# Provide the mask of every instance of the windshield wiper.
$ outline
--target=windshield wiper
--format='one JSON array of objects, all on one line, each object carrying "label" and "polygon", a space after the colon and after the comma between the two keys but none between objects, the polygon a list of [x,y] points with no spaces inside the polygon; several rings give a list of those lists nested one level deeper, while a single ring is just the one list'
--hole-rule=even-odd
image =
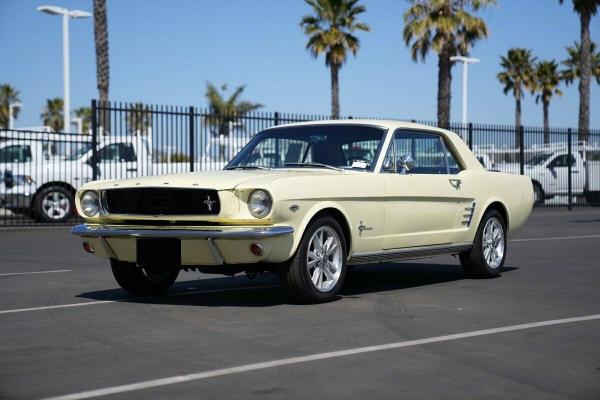
[{"label": "windshield wiper", "polygon": [[344,171],[343,169],[329,165],[321,163],[313,162],[306,162],[304,163],[285,163],[284,166],[287,167],[300,167],[325,168],[334,170],[339,171]]},{"label": "windshield wiper", "polygon": [[263,170],[267,170],[271,169],[266,167],[254,165],[239,165],[237,166],[233,166],[225,168],[227,170],[247,169],[255,169]]}]

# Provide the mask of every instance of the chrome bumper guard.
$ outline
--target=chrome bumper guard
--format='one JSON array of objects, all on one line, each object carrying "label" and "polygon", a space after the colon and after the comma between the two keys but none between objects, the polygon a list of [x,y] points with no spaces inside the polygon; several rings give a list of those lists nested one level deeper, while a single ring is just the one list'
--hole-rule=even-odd
[{"label": "chrome bumper guard", "polygon": [[154,238],[221,239],[255,239],[270,238],[294,233],[294,228],[290,226],[248,227],[230,227],[224,226],[212,229],[202,228],[175,229],[171,228],[153,228],[147,229],[139,228],[102,225],[81,224],[74,226],[71,230],[72,234],[83,237],[149,237]]}]

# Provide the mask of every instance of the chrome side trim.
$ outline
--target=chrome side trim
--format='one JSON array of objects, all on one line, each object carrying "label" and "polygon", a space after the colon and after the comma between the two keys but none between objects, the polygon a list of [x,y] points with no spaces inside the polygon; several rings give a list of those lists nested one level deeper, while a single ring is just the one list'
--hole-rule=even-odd
[{"label": "chrome side trim", "polygon": [[472,247],[472,243],[460,243],[456,244],[449,244],[425,246],[412,247],[400,249],[385,250],[378,252],[361,253],[352,255],[347,264],[364,264],[373,263],[405,260],[423,258],[446,254],[456,254],[468,250]]},{"label": "chrome side trim", "polygon": [[102,225],[82,224],[74,226],[71,230],[72,234],[83,237],[151,237],[174,238],[194,238],[205,239],[209,238],[216,239],[222,238],[231,239],[255,239],[275,237],[294,233],[294,228],[289,226],[249,227],[214,227],[178,229],[168,229],[152,228],[146,229],[134,227],[126,227]]}]

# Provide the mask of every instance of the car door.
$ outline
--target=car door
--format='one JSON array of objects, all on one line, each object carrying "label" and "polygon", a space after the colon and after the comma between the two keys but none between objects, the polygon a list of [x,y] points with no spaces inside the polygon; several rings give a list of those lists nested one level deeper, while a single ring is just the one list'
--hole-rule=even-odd
[{"label": "car door", "polygon": [[568,194],[568,190],[569,162],[571,163],[571,169],[572,189],[573,193],[580,193],[583,191],[585,178],[585,171],[581,170],[582,168],[578,166],[575,158],[573,155],[569,156],[568,154],[559,154],[547,164],[550,193],[555,194]]},{"label": "car door", "polygon": [[[452,243],[458,230],[462,225],[458,213],[470,200],[463,195],[461,167],[457,157],[450,152],[441,134],[415,130],[399,130],[394,133],[393,141],[389,147],[382,171],[384,176],[386,190],[385,213],[385,228],[384,249],[391,249]],[[415,164],[409,170],[404,163],[410,156]]]},{"label": "car door", "polygon": [[101,179],[118,179],[136,177],[137,175],[137,157],[132,143],[126,142],[119,142],[115,143],[108,143],[99,148],[98,153],[98,167]]}]

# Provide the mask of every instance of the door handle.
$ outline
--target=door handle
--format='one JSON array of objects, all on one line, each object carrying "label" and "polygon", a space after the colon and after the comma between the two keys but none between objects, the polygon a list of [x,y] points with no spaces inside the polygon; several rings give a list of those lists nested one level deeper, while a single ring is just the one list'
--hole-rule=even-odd
[{"label": "door handle", "polygon": [[573,170],[570,172],[575,173],[579,173],[579,171],[577,170]]},{"label": "door handle", "polygon": [[460,179],[449,179],[450,184],[456,189],[460,189],[462,182],[462,180]]},{"label": "door handle", "polygon": [[127,171],[130,172],[137,172],[137,168],[127,168]]}]

